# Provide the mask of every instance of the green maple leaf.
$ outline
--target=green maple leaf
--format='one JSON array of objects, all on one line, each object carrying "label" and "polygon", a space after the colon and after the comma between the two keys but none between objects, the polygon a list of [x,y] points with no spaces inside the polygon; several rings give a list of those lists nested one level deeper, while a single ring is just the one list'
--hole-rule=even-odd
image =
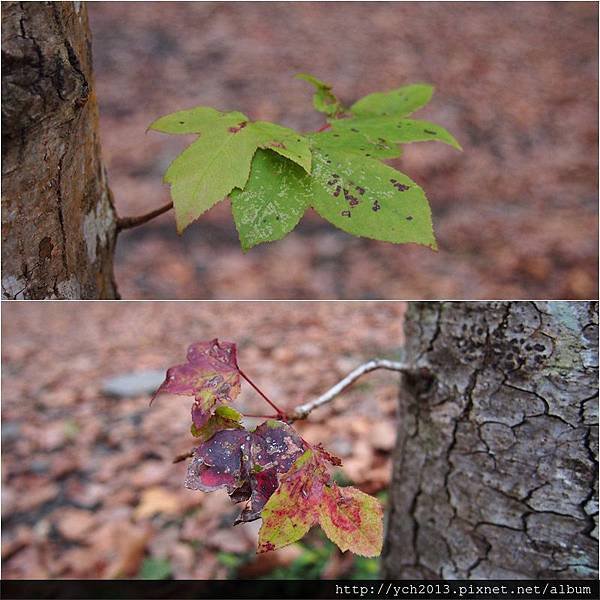
[{"label": "green maple leaf", "polygon": [[[313,136],[313,168],[310,176],[290,163],[272,154],[267,159],[257,152],[252,167],[252,173],[244,190],[232,194],[232,208],[243,249],[246,250],[259,243],[279,239],[293,229],[299,221],[305,209],[311,206],[323,217],[339,228],[354,235],[398,243],[412,242],[436,248],[429,205],[422,189],[404,174],[372,158],[360,156],[356,149],[364,147],[371,150],[370,154],[377,155],[377,144],[357,147],[352,140],[347,150],[341,138],[327,138],[321,134]],[[386,146],[382,153],[392,153],[395,149]],[[337,140],[331,145],[328,140]]]},{"label": "green maple leaf", "polygon": [[316,91],[313,96],[313,105],[316,110],[332,117],[336,116],[346,111],[342,104],[332,92],[332,86],[309,74],[304,73],[296,74],[296,78],[301,79],[309,83],[315,87]]},{"label": "green maple leaf", "polygon": [[463,150],[457,140],[443,127],[427,121],[405,119],[395,116],[377,116],[373,117],[356,117],[349,119],[331,120],[332,130],[340,135],[349,132],[357,132],[361,133],[371,140],[384,140],[388,143],[405,143],[421,141],[441,141],[459,150]]},{"label": "green maple leaf", "polygon": [[420,141],[440,141],[460,150],[460,143],[442,127],[430,122],[405,118],[429,102],[434,87],[424,84],[408,85],[388,92],[369,94],[346,109],[333,93],[330,85],[309,74],[297,75],[316,88],[313,101],[315,108],[328,116],[330,130],[304,135],[271,123],[250,121],[240,112],[221,113],[206,106],[171,114],[154,122],[150,128],[173,134],[196,133],[200,136],[169,166],[164,179],[170,184],[179,232],[226,195],[231,195],[233,215],[244,252],[257,244],[281,239],[297,225],[306,209],[312,207],[323,217],[339,228],[353,235],[397,243],[417,243],[436,249],[429,205],[423,190],[407,176],[379,161],[401,156],[401,144]]},{"label": "green maple leaf", "polygon": [[422,189],[404,174],[374,159],[357,157],[346,152],[314,151],[313,160],[312,187],[313,193],[312,206],[323,217],[339,228],[354,235],[385,241],[400,243],[412,242],[436,248],[429,205]]},{"label": "green maple leaf", "polygon": [[381,553],[383,537],[382,507],[378,500],[353,487],[341,488],[333,482],[325,467],[326,453],[309,449],[299,457],[288,472],[282,476],[279,487],[271,496],[263,508],[261,515],[263,522],[259,532],[258,553],[275,550],[295,542],[302,538],[314,524],[320,524],[326,535],[344,551],[349,550],[361,556],[377,556]]},{"label": "green maple leaf", "polygon": [[359,131],[353,126],[341,133],[332,129],[308,135],[311,145],[315,149],[336,151],[363,156],[367,158],[389,159],[401,156],[401,148],[388,137],[384,137],[372,138]]},{"label": "green maple leaf", "polygon": [[209,107],[197,107],[190,110],[179,111],[157,119],[150,125],[150,129],[171,134],[199,134],[199,138],[194,142],[173,161],[165,173],[164,181],[170,184],[176,216],[177,227],[179,234],[193,221],[236,188],[244,188],[250,172],[250,165],[257,148],[269,148],[299,165],[309,173],[311,169],[311,155],[308,141],[293,130],[267,122],[250,122],[246,116],[239,112],[223,113]]},{"label": "green maple leaf", "polygon": [[281,239],[295,227],[308,207],[312,196],[309,182],[310,178],[304,170],[293,163],[268,150],[258,150],[253,159],[250,179],[243,190],[234,190],[231,194],[232,211],[235,223],[238,230],[241,244],[244,251],[261,243]]},{"label": "green maple leaf", "polygon": [[408,115],[427,104],[431,98],[434,90],[433,86],[425,84],[412,84],[387,92],[380,92],[367,95],[356,102],[349,109],[351,113],[357,116],[384,116],[388,115],[393,116],[400,117]]}]

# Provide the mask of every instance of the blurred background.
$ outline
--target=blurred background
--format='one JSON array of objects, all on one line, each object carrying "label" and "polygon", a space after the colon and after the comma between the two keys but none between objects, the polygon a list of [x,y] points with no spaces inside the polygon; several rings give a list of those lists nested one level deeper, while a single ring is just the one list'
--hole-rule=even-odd
[{"label": "blurred background", "polygon": [[[168,367],[185,361],[186,349],[192,342],[218,337],[238,344],[240,366],[276,402],[287,409],[318,396],[360,363],[375,357],[397,358],[402,342],[403,303],[209,302],[2,303],[2,578],[238,578],[376,578],[379,561],[340,553],[316,527],[299,543],[258,557],[255,553],[260,521],[231,527],[241,507],[231,503],[224,490],[208,494],[183,488],[187,461],[172,465],[173,458],[192,449],[190,398],[162,394],[149,408],[149,397],[163,379]],[[361,378],[352,388],[296,426],[309,443],[323,442],[326,448],[341,457],[344,463],[335,478],[386,500],[391,471],[390,455],[395,442],[398,374],[378,370]],[[245,382],[236,406],[248,414],[264,409],[264,402]]]},{"label": "blurred background", "polygon": [[366,94],[420,81],[436,85],[436,93],[430,105],[416,115],[447,127],[464,146],[464,154],[434,143],[406,145],[404,157],[391,163],[424,187],[431,203],[440,251],[352,238],[310,212],[287,239],[241,253],[228,201],[213,209],[178,238],[172,213],[120,236],[115,272],[124,298],[597,298],[598,53],[597,4],[572,2],[402,3],[247,2],[149,3],[94,2],[89,4],[104,156],[119,214],[140,215],[169,201],[168,187],[160,182],[169,163],[188,142],[181,138],[145,132],[148,124],[160,115],[201,104],[225,110],[240,110],[253,119],[271,120],[307,132],[324,124],[320,115],[312,110],[310,87],[292,76],[305,70],[333,84],[336,92],[348,103]]}]

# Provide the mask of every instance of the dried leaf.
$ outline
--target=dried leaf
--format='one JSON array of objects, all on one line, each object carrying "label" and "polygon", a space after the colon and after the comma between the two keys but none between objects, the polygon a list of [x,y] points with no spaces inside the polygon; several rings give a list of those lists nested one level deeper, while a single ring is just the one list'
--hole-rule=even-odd
[{"label": "dried leaf", "polygon": [[156,513],[176,514],[180,512],[180,504],[179,497],[175,494],[161,487],[153,487],[145,490],[142,494],[140,502],[135,511],[135,515],[136,519],[142,519],[151,517]]}]

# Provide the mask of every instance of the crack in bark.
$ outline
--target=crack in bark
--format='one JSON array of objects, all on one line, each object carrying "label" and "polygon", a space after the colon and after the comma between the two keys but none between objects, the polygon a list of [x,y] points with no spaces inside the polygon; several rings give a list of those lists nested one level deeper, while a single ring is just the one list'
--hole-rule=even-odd
[{"label": "crack in bark", "polygon": [[[424,576],[434,567],[438,576],[490,578],[511,575],[530,577],[559,571],[572,579],[595,570],[594,554],[597,509],[590,508],[596,497],[598,460],[595,454],[597,425],[588,423],[593,413],[588,403],[598,396],[587,393],[582,401],[577,395],[594,381],[595,366],[587,353],[595,332],[587,334],[590,341],[578,345],[572,319],[589,309],[581,303],[560,311],[533,303],[491,303],[479,306],[468,303],[447,303],[442,310],[440,303],[411,305],[407,317],[407,363],[413,361],[435,373],[435,383],[423,394],[418,381],[404,377],[405,418],[400,421],[402,443],[396,449],[396,467],[391,495],[393,506],[384,561],[384,578]],[[583,319],[579,315],[580,333],[587,325],[595,326],[596,315]],[[555,387],[545,382],[549,373],[560,383],[568,377],[564,386]],[[412,547],[411,565],[401,558]],[[565,331],[560,319],[568,319],[570,329]],[[399,478],[412,479],[413,485],[405,486]],[[436,535],[443,545],[432,542]]]},{"label": "crack in bark", "polygon": [[66,150],[59,159],[56,179],[57,195],[57,210],[60,227],[61,238],[62,242],[61,254],[62,262],[65,272],[65,277],[68,277],[67,250],[67,237],[65,227],[63,208],[64,200],[62,194],[62,178],[63,162],[66,154]]}]

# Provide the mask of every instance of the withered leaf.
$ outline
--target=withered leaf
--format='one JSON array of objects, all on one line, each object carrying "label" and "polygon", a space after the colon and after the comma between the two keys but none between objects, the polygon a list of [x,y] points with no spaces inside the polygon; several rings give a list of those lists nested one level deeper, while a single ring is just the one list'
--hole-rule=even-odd
[{"label": "withered leaf", "polygon": [[153,399],[161,393],[169,393],[193,396],[195,400],[192,409],[192,421],[196,428],[200,429],[205,425],[217,407],[234,399],[240,393],[240,379],[239,368],[237,364],[237,354],[236,345],[231,342],[219,342],[216,338],[209,341],[199,342],[190,346],[187,353],[187,363],[169,368],[164,381],[154,395]]},{"label": "withered leaf", "polygon": [[248,501],[236,523],[258,519],[266,502],[278,486],[278,475],[287,472],[296,460],[306,449],[306,444],[293,428],[281,421],[267,420],[253,431],[241,430],[224,430],[216,432],[208,441],[197,447],[188,469],[185,485],[189,488],[209,492],[224,487],[234,502]]}]

